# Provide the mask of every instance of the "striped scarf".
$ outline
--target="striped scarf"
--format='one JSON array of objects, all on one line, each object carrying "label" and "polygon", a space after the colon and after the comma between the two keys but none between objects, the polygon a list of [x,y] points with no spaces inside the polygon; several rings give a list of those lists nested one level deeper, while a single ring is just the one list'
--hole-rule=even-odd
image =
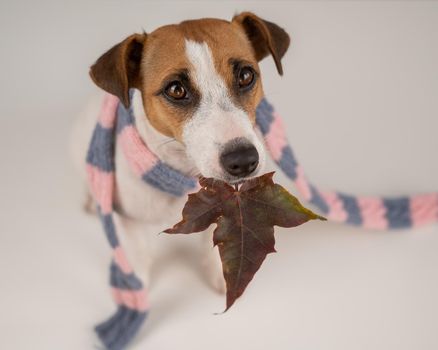
[{"label": "striped scarf", "polygon": [[[96,327],[97,334],[106,347],[111,350],[122,350],[137,332],[147,316],[149,308],[147,293],[140,280],[134,273],[120,244],[113,220],[113,207],[115,180],[115,145],[117,141],[133,172],[147,184],[174,196],[185,196],[197,188],[197,180],[183,174],[165,163],[152,153],[138,134],[132,109],[126,109],[114,95],[106,94],[91,141],[87,156],[87,170],[89,187],[93,197],[97,204],[98,212],[109,243],[112,249],[112,260],[110,268],[110,283],[114,300],[118,305],[117,312],[109,319]],[[370,229],[396,229],[412,227],[438,221],[438,193],[396,198],[359,197],[337,192],[320,190],[308,181],[287,140],[282,119],[267,100],[263,99],[256,110],[256,123],[264,137],[267,149],[275,162],[296,187],[302,198],[312,204],[330,220],[364,227]]]}]

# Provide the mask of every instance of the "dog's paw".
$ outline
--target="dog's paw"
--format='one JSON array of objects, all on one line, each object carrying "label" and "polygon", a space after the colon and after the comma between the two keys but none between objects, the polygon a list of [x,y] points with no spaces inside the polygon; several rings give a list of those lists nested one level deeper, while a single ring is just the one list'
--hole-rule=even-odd
[{"label": "dog's paw", "polygon": [[220,294],[225,294],[226,290],[226,285],[225,280],[223,276],[222,265],[220,258],[218,254],[217,249],[212,250],[214,251],[207,253],[204,259],[204,273],[206,277],[206,281],[211,288],[215,291]]}]

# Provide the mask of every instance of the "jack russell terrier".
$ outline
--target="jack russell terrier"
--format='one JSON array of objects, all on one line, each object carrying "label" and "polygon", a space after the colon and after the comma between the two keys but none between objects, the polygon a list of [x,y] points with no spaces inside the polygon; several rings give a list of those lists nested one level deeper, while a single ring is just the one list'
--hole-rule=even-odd
[{"label": "jack russell terrier", "polygon": [[[251,13],[247,12],[235,16],[231,21],[212,19],[189,20],[176,25],[163,26],[148,34],[133,34],[104,53],[90,69],[90,75],[95,84],[106,92],[116,96],[124,106],[132,108],[138,133],[152,151],[163,161],[183,173],[194,176],[212,177],[233,184],[262,174],[265,161],[265,152],[262,139],[255,128],[255,112],[264,94],[258,62],[269,55],[273,57],[278,73],[282,74],[281,59],[289,48],[290,38],[282,28]],[[116,184],[114,205],[123,234],[121,238],[131,264],[146,287],[149,282],[149,270],[153,260],[157,234],[180,220],[186,197],[175,197],[146,184],[133,173],[123,153],[116,146],[115,153],[115,174]],[[76,126],[73,136],[73,146],[74,158],[85,181],[86,175],[85,162],[87,150],[103,98],[103,93],[91,100]],[[225,286],[221,262],[216,249],[211,249],[213,228],[209,234],[198,235],[206,247],[202,249],[209,283],[216,291],[225,292]],[[90,208],[91,196],[87,193],[86,207]],[[135,91],[131,99],[129,92],[131,88]]]}]

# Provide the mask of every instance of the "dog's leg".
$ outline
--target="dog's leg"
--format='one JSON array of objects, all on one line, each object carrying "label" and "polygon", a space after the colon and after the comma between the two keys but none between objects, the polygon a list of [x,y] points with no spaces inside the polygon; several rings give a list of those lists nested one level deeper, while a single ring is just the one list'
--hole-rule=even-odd
[{"label": "dog's leg", "polygon": [[120,239],[129,261],[136,275],[142,280],[144,287],[149,287],[150,283],[150,271],[155,254],[155,250],[153,246],[153,239],[151,239],[150,234],[147,230],[148,226],[143,222],[142,222],[124,217],[119,217],[119,221],[124,231],[122,235],[120,235]]},{"label": "dog's leg", "polygon": [[224,279],[222,269],[222,265],[221,261],[217,247],[213,247],[213,235],[214,227],[210,227],[207,231],[201,234],[201,249],[202,249],[201,253],[203,256],[202,262],[203,260],[204,271],[206,278],[208,284],[216,291],[221,294],[224,294],[226,290],[225,280]]}]

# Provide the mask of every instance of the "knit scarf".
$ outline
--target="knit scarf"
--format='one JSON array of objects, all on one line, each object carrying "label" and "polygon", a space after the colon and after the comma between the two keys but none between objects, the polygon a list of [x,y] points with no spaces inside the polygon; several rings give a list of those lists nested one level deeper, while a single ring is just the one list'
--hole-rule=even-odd
[{"label": "knit scarf", "polygon": [[[134,174],[142,179],[145,183],[173,196],[185,196],[197,188],[197,180],[182,173],[163,162],[151,151],[141,138],[136,128],[133,110],[125,108],[114,95],[106,94],[91,141],[86,159],[89,188],[97,205],[99,215],[110,246],[112,250],[112,261],[110,267],[110,283],[114,300],[119,305],[116,313],[109,319],[96,327],[96,332],[108,350],[123,350],[137,332],[147,316],[149,308],[147,293],[141,282],[132,269],[118,238],[113,219],[114,190],[115,186],[115,146],[120,147]],[[338,192],[321,190],[308,181],[303,169],[297,161],[290,145],[287,140],[282,119],[267,100],[263,98],[256,111],[256,124],[264,137],[266,147],[274,161],[292,182],[303,199],[313,205],[330,220],[364,227],[370,229],[396,229],[412,227],[438,221],[438,193],[392,198],[370,197],[360,197]]]}]

